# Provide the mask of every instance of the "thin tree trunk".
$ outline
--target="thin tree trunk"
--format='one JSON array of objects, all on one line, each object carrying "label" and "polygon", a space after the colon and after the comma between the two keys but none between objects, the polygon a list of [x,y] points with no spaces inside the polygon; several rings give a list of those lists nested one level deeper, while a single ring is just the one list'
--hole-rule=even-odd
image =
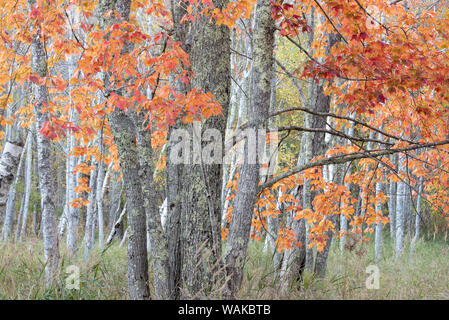
[{"label": "thin tree trunk", "polygon": [[[340,215],[340,231],[343,235],[341,236],[340,243],[340,249],[342,252],[345,248],[346,240],[346,234],[348,231],[348,220],[345,215]],[[354,123],[352,123],[350,129],[348,130],[348,134],[349,136],[353,136],[354,132]],[[352,166],[350,162],[348,165],[347,172],[349,175],[351,172]],[[351,183],[345,183],[345,189],[350,190]]]},{"label": "thin tree trunk", "polygon": [[420,235],[420,230],[422,218],[421,203],[421,195],[423,191],[423,177],[419,177],[419,183],[417,199],[416,207],[415,226],[415,234],[411,244],[410,252],[412,256],[413,255],[415,251],[416,244],[419,239]]},{"label": "thin tree trunk", "polygon": [[23,212],[25,199],[25,194],[23,194],[22,197],[20,206],[19,213],[16,226],[15,234],[14,238],[14,242],[18,242],[19,233],[20,229],[21,222],[23,218],[24,210]]},{"label": "thin tree trunk", "polygon": [[88,200],[89,202],[86,211],[85,230],[83,242],[84,244],[84,261],[88,260],[91,251],[93,247],[94,242],[93,223],[94,217],[95,199],[98,168],[99,167],[95,166],[93,171],[91,172],[89,182],[90,194],[89,192]]},{"label": "thin tree trunk", "polygon": [[[333,230],[328,230],[326,233],[327,238],[326,243],[322,251],[318,251],[316,255],[314,273],[320,278],[324,278],[326,272],[327,266],[327,262],[332,241],[334,234]],[[328,177],[328,182],[332,181],[339,185],[342,185],[344,177],[343,173],[344,165],[332,165],[327,167],[329,172]],[[337,221],[337,215],[332,214],[325,219],[329,219],[331,223],[335,226]]]},{"label": "thin tree trunk", "polygon": [[26,228],[27,224],[29,207],[31,193],[32,173],[32,147],[33,135],[33,131],[30,131],[29,136],[30,134],[30,141],[27,147],[27,151],[25,167],[25,195],[24,212],[22,224],[19,236],[18,241],[21,242],[26,232]]},{"label": "thin tree trunk", "polygon": [[[390,181],[389,188],[389,194],[388,209],[390,224],[390,236],[394,241],[396,237],[396,235],[395,237],[396,225],[396,216],[397,194],[397,183],[393,181]],[[395,163],[397,158],[396,154],[392,156],[393,163]]]},{"label": "thin tree trunk", "polygon": [[[2,182],[1,189],[1,193],[2,201],[0,202],[1,216],[4,216],[4,222],[2,230],[2,237],[3,241],[6,241],[13,229],[15,210],[16,186],[20,176],[24,162],[26,147],[24,148],[21,144],[8,142],[8,145],[5,145],[4,149],[5,158],[4,161],[4,174],[7,174],[9,169],[15,171],[12,175],[1,178],[8,182]],[[19,149],[16,148],[20,148],[20,153],[18,159],[17,157],[18,164],[15,164],[14,152]],[[7,179],[11,177],[14,179],[10,182]],[[4,189],[8,187],[7,191]],[[28,139],[25,144],[27,145]],[[6,151],[9,154],[5,154]]]},{"label": "thin tree trunk", "polygon": [[[378,222],[376,223],[375,234],[375,253],[376,261],[379,263],[382,258],[382,222]],[[382,215],[382,205],[381,200],[379,196],[382,190],[382,183],[377,181],[375,190],[376,192],[376,199],[375,210],[377,215]]]},{"label": "thin tree trunk", "polygon": [[[76,186],[76,182],[74,179],[73,171],[75,167],[76,163],[76,158],[73,156],[68,156],[66,162],[66,201],[65,216],[67,220],[67,237],[66,241],[67,245],[67,250],[69,255],[73,255],[77,249],[77,228],[78,226],[76,222],[75,212],[76,208],[71,207],[71,203],[75,198],[74,190]],[[74,146],[75,141],[73,136],[68,136],[68,142],[67,151],[70,152]]]},{"label": "thin tree trunk", "polygon": [[[34,85],[35,92],[34,96],[35,100],[35,111],[37,139],[37,160],[38,166],[39,186],[41,195],[42,217],[42,222],[44,249],[45,277],[46,287],[50,286],[54,275],[58,267],[59,254],[56,219],[54,179],[51,166],[53,155],[51,151],[51,141],[40,133],[45,123],[49,120],[48,114],[40,112],[44,107],[48,105],[49,99],[48,87],[44,84],[42,85]],[[32,28],[34,36],[31,43],[32,61],[32,71],[36,73],[39,77],[47,77],[47,67],[46,54],[42,43],[40,26],[37,25]],[[30,7],[34,6],[34,1],[29,0]]]},{"label": "thin tree trunk", "polygon": [[100,135],[99,143],[99,147],[101,158],[98,164],[97,184],[96,193],[97,214],[98,232],[99,248],[102,249],[104,248],[104,229],[103,206],[103,199],[102,195],[104,180],[103,182],[104,173],[103,150],[103,130],[102,128]]},{"label": "thin tree trunk", "polygon": [[[121,213],[119,217],[115,223],[114,224],[106,241],[106,244],[104,245],[108,246],[112,242],[120,227],[122,226],[124,217],[126,212],[126,207],[127,205],[126,202]],[[120,208],[121,207],[118,207],[118,211]]]},{"label": "thin tree trunk", "polygon": [[120,214],[120,210],[122,199],[122,191],[123,193],[122,184],[122,180],[118,183],[117,184],[116,174],[114,173],[111,178],[112,188],[112,190],[110,194],[110,200],[111,204],[109,209],[108,220],[108,227],[109,233],[111,232],[118,217],[119,212]]},{"label": "thin tree trunk", "polygon": [[[284,293],[292,284],[296,285],[301,278],[305,267],[306,253],[306,219],[298,219],[294,220],[294,214],[290,213],[287,218],[287,226],[290,226],[292,230],[296,235],[296,241],[301,245],[285,251],[284,253],[280,275],[281,279],[281,289]],[[299,186],[297,192],[296,199],[299,200],[299,204],[303,203],[302,199],[303,195],[303,186]],[[302,157],[300,155],[297,162],[300,162]]]},{"label": "thin tree trunk", "polygon": [[[404,225],[405,217],[406,187],[405,183],[400,180],[397,184],[397,193],[396,216],[396,229],[395,233],[396,237],[395,245],[396,259],[402,254],[404,243]],[[405,171],[405,166],[403,157],[400,157],[399,160],[398,171],[403,175]]]}]

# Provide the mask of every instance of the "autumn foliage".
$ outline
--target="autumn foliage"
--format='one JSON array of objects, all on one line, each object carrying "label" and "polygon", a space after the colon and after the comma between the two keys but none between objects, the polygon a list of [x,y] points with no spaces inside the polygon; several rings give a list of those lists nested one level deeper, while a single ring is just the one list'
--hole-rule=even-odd
[{"label": "autumn foliage", "polygon": [[[104,159],[106,165],[113,161],[115,170],[119,171],[119,161],[107,117],[115,108],[144,114],[146,122],[141,124],[152,132],[154,150],[160,151],[167,138],[168,127],[179,121],[187,123],[221,115],[221,108],[210,93],[193,90],[187,93],[180,92],[174,84],[178,81],[188,84],[193,76],[188,57],[171,33],[171,13],[162,1],[133,1],[131,22],[118,21],[102,31],[95,13],[97,1],[75,0],[38,0],[31,6],[24,0],[11,1],[1,0],[0,5],[0,60],[0,123],[2,127],[18,120],[23,127],[32,127],[34,122],[34,102],[31,98],[8,117],[5,110],[16,102],[12,91],[17,85],[29,91],[30,83],[45,84],[52,98],[42,111],[49,114],[49,120],[39,133],[57,142],[69,134],[76,138],[76,146],[69,153],[85,160],[74,169],[87,175],[94,168],[88,163]],[[310,52],[298,49],[298,55],[306,55],[306,61],[293,74],[302,80],[322,82],[336,109],[334,133],[348,127],[357,119],[356,135],[366,138],[376,127],[377,148],[394,149],[447,140],[449,133],[449,114],[447,104],[449,97],[449,66],[448,47],[449,17],[446,10],[424,10],[410,1],[407,8],[400,1],[360,0],[271,1],[273,14],[280,36],[300,42],[301,37],[314,31],[307,18],[313,10],[320,15],[321,20]],[[386,203],[387,197],[383,193],[375,195],[374,184],[378,181],[408,181],[415,197],[418,178],[424,177],[424,196],[434,209],[446,217],[449,210],[449,173],[445,170],[449,152],[448,144],[413,150],[400,160],[407,161],[407,172],[396,172],[388,156],[357,160],[357,170],[346,171],[343,185],[323,179],[323,165],[296,172],[260,190],[253,221],[252,237],[259,240],[266,227],[266,217],[293,213],[296,219],[305,218],[310,226],[309,245],[322,250],[328,239],[325,232],[336,229],[329,219],[330,215],[344,215],[350,222],[353,231],[365,235],[370,234],[375,223],[388,223],[388,218],[375,210],[376,202]],[[216,8],[210,0],[191,0],[184,2],[186,9],[185,21],[195,21],[199,15],[205,15],[219,23],[234,29],[236,20],[251,17],[255,0],[231,1],[225,8]],[[31,72],[29,47],[33,37],[29,30],[39,30],[45,45],[49,75],[43,78]],[[338,144],[313,162],[337,156],[366,152],[367,145],[361,140],[352,140],[350,144]],[[307,180],[316,192],[312,209],[303,209],[292,193]],[[303,245],[295,241],[295,235],[289,228],[280,228],[277,245],[279,251]],[[349,183],[359,187],[366,207],[363,215],[355,217],[357,202],[345,185]],[[75,207],[88,204],[82,195],[89,190],[88,179],[82,177],[75,191],[81,196],[71,204]],[[139,23],[138,15],[149,15],[160,27],[156,32]],[[101,130],[107,152],[102,154],[93,142]],[[67,62],[77,66],[70,75],[61,74],[57,68]],[[338,40],[329,50],[325,34],[333,34]],[[238,175],[226,186],[236,192]],[[110,11],[105,15],[119,17],[118,13]],[[289,172],[290,168],[281,168],[279,174]],[[226,218],[229,223],[232,212],[232,205]],[[225,226],[222,233],[224,239],[228,233]],[[131,48],[124,54],[123,47]],[[233,192],[227,200],[233,200]],[[282,210],[276,205],[282,202]]]}]

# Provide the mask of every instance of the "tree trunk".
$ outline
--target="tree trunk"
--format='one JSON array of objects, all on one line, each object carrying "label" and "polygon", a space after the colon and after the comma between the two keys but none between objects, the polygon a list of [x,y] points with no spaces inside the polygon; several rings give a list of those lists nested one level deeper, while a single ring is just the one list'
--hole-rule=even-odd
[{"label": "tree trunk", "polygon": [[[117,108],[112,111],[108,118],[111,129],[118,152],[123,178],[128,207],[128,242],[127,249],[128,260],[127,264],[128,268],[128,285],[130,298],[134,300],[149,299],[150,295],[148,283],[148,263],[146,247],[146,215],[139,171],[141,170],[139,160],[138,148],[136,142],[137,131],[129,114],[124,111]],[[116,10],[124,21],[129,20],[131,4],[131,0],[118,0],[114,1],[102,0],[99,4],[99,16],[102,29],[115,21],[114,14],[107,18],[103,17],[109,10]],[[125,43],[123,50],[124,53],[130,49],[130,43]],[[105,83],[109,83],[107,72],[105,75]],[[108,92],[112,89],[107,88]]]},{"label": "tree trunk", "polygon": [[[40,112],[44,107],[48,105],[49,93],[46,85],[34,85],[35,92],[34,96],[35,100],[35,111],[37,139],[37,156],[39,183],[39,187],[41,195],[42,217],[42,225],[44,248],[45,278],[46,287],[50,286],[54,275],[58,267],[59,254],[56,219],[54,179],[51,166],[53,155],[51,151],[51,141],[40,133],[45,124],[48,120],[48,114]],[[39,26],[35,26],[33,31],[34,37],[31,43],[32,59],[32,71],[41,77],[47,77],[47,68],[46,53],[43,45],[41,41],[41,31]],[[33,6],[34,1],[29,0],[30,6]]]},{"label": "tree trunk", "polygon": [[[396,215],[397,193],[397,183],[393,181],[390,181],[389,188],[389,192],[388,209],[390,224],[390,237],[394,240],[395,240],[396,220]],[[393,155],[392,158],[392,162],[395,163],[395,159],[397,159],[397,155]]]},{"label": "tree trunk", "polygon": [[134,126],[129,117],[122,110],[116,109],[109,115],[109,121],[119,155],[128,206],[128,282],[130,298],[134,300],[139,299],[146,299],[150,298],[148,283],[148,264],[146,246],[146,214],[144,206],[144,201],[142,193],[142,186],[139,175],[140,166],[138,160],[138,154],[136,142],[136,134]]},{"label": "tree trunk", "polygon": [[89,257],[94,244],[94,234],[93,230],[95,205],[95,196],[96,192],[95,192],[97,185],[97,178],[98,168],[96,165],[93,170],[90,174],[89,183],[90,192],[88,198],[89,202],[86,209],[86,214],[84,240],[83,238],[84,246],[84,260],[87,261]]},{"label": "tree trunk", "polygon": [[[378,222],[376,223],[375,236],[375,253],[376,261],[379,263],[382,258],[382,222]],[[381,193],[382,189],[382,183],[377,181],[375,191],[376,189],[376,199],[375,210],[377,215],[382,215],[382,204],[379,195]]]},{"label": "tree trunk", "polygon": [[103,206],[103,199],[102,195],[103,187],[104,169],[103,154],[103,130],[101,130],[99,142],[99,147],[101,158],[98,164],[97,186],[96,191],[97,214],[98,232],[99,248],[102,249],[104,248],[104,229]]},{"label": "tree trunk", "polygon": [[[348,220],[345,215],[340,215],[340,232],[343,233],[340,240],[340,249],[342,252],[345,248],[346,240],[346,234],[348,231]],[[350,129],[348,130],[348,134],[349,136],[353,136],[354,132],[354,123],[352,123]],[[352,165],[349,162],[347,170],[347,174],[351,174]],[[345,188],[350,191],[351,184],[349,183],[345,183]]]},{"label": "tree trunk", "polygon": [[[197,136],[193,138],[201,142],[196,145],[200,156],[189,159],[189,163],[178,165],[171,163],[168,156],[167,166],[169,225],[167,234],[171,235],[168,241],[170,254],[170,287],[174,288],[173,297],[179,297],[198,298],[208,296],[218,278],[214,276],[221,254],[220,224],[221,214],[221,194],[223,165],[220,154],[219,161],[213,164],[204,163],[202,152],[203,145],[201,127],[196,125],[195,130],[179,123],[174,129],[190,129],[190,138],[194,130]],[[212,93],[216,101],[221,105],[223,116],[209,118],[201,125],[207,135],[211,128],[217,130],[221,135],[220,139],[225,136],[226,122],[229,104],[230,84],[230,38],[229,29],[223,25],[219,26],[207,16],[200,17],[194,22],[190,24],[190,29],[187,34],[187,25],[178,23],[184,14],[173,2],[175,33],[176,40],[181,41],[183,47],[189,54],[191,68],[195,75],[191,83],[191,87]],[[213,0],[214,5],[219,8],[227,6],[227,1]],[[178,84],[181,90],[188,90],[182,84]],[[170,141],[167,152],[173,150]],[[177,292],[176,286],[181,286],[181,293]]]},{"label": "tree trunk", "polygon": [[411,243],[411,247],[410,250],[412,256],[414,253],[416,244],[419,239],[420,235],[420,230],[422,219],[423,221],[421,206],[421,195],[423,191],[423,177],[420,177],[419,180],[418,192],[417,199],[416,207],[415,226],[415,234],[413,239]]},{"label": "tree trunk", "polygon": [[26,229],[28,217],[29,205],[31,193],[32,173],[32,150],[33,132],[32,129],[29,133],[30,137],[30,141],[27,147],[26,161],[25,166],[25,200],[23,212],[24,212],[23,217],[22,225],[20,231],[18,241],[21,242],[26,232]]},{"label": "tree trunk", "polygon": [[[66,208],[65,212],[67,221],[67,237],[66,241],[67,245],[67,250],[70,255],[74,254],[77,249],[77,233],[78,225],[76,215],[76,209],[69,204],[76,198],[74,190],[76,186],[76,176],[72,173],[76,165],[76,158],[73,156],[68,156],[66,162]],[[67,151],[70,152],[75,145],[74,137],[70,135],[67,140],[68,140]]]},{"label": "tree trunk", "polygon": [[[397,184],[397,193],[396,216],[396,229],[395,233],[396,237],[395,245],[396,259],[402,254],[404,243],[404,227],[406,195],[406,186],[404,182],[400,181]],[[398,170],[402,177],[403,177],[405,169],[404,159],[400,155],[399,160]]]},{"label": "tree trunk", "polygon": [[155,299],[167,299],[170,297],[169,288],[169,259],[167,238],[162,228],[161,218],[157,201],[155,186],[153,179],[154,172],[153,155],[151,143],[151,132],[144,128],[144,118],[142,114],[138,114],[133,117],[135,126],[137,130],[138,149],[140,162],[142,187],[142,191],[144,198],[144,206],[147,219],[147,232],[148,236],[147,241],[151,241],[146,246],[151,247],[151,251],[153,266],[153,278],[155,293]]},{"label": "tree trunk", "polygon": [[[15,171],[11,176],[5,176],[5,182],[2,183],[1,187],[1,199],[0,204],[1,212],[0,216],[4,216],[4,222],[2,230],[2,237],[3,241],[6,241],[13,229],[15,210],[16,186],[21,173],[24,161],[24,156],[26,149],[19,143],[14,143],[6,142],[4,149],[4,153],[9,151],[9,155],[5,155],[5,170],[13,170]],[[18,165],[11,161],[16,159],[11,157],[15,154],[13,154],[18,148],[20,148],[20,153],[17,159]],[[14,180],[11,181],[6,179],[10,177]],[[28,138],[25,144],[28,144]],[[4,189],[8,186],[8,190]]]},{"label": "tree trunk", "polygon": [[[259,178],[260,159],[257,159],[257,151],[253,149],[260,144],[260,135],[256,134],[255,144],[250,144],[248,135],[245,140],[244,155],[244,161],[241,167],[234,206],[228,238],[225,250],[225,263],[226,273],[229,278],[223,293],[227,298],[235,298],[241,285],[246,257],[248,243]],[[271,15],[271,3],[267,0],[259,0],[256,5],[255,15],[256,19],[253,37],[253,60],[251,84],[251,92],[248,128],[255,133],[263,127],[264,120],[267,118],[270,104],[271,82],[273,75],[273,53],[275,25]],[[250,160],[249,150],[254,154],[256,159]]]}]

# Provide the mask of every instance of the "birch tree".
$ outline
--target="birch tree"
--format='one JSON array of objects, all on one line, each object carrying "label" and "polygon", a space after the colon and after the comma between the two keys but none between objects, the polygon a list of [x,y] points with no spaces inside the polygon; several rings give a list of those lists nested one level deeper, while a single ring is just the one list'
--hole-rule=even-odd
[{"label": "birch tree", "polygon": [[[405,216],[406,194],[406,185],[402,180],[397,183],[397,196],[396,213],[395,248],[396,258],[398,258],[402,253],[404,245],[404,228]],[[399,173],[404,174],[405,172],[405,160],[403,156],[399,156],[399,164],[398,169]]]},{"label": "birch tree", "polygon": [[[17,168],[19,164],[23,148],[22,144],[15,142],[6,142],[3,148],[2,153],[0,160],[0,216],[4,216],[5,210],[6,205],[11,186],[14,181],[15,176]],[[5,226],[6,224],[6,216],[5,218]]]},{"label": "birch tree", "polygon": [[[15,173],[13,182],[9,185],[9,189],[7,193],[7,197],[5,201],[5,205],[3,208],[2,216],[4,216],[4,222],[2,230],[2,237],[3,241],[6,241],[12,231],[16,212],[15,213],[16,190],[16,186],[19,179],[22,174],[21,174],[24,162],[26,147],[24,148],[20,143],[16,143],[21,146],[21,154],[19,158],[20,159]],[[26,146],[29,143],[28,138],[25,144]]]},{"label": "birch tree", "polygon": [[421,201],[422,197],[421,195],[423,191],[423,184],[424,180],[423,177],[419,177],[418,187],[418,191],[416,203],[415,227],[415,233],[411,243],[410,251],[411,255],[413,255],[415,251],[416,243],[418,242],[420,235],[421,223],[422,225],[423,216],[421,208]]},{"label": "birch tree", "polygon": [[[59,261],[59,251],[56,221],[56,210],[54,201],[55,197],[55,189],[52,171],[52,162],[53,154],[51,148],[51,141],[43,135],[39,134],[49,118],[48,113],[43,113],[42,110],[48,104],[49,100],[48,87],[44,84],[34,84],[34,107],[36,123],[37,139],[37,156],[39,183],[39,187],[41,195],[42,219],[42,224],[44,248],[45,274],[45,283],[48,288],[58,267]],[[31,42],[32,61],[31,63],[33,72],[40,77],[44,77],[48,76],[46,55],[43,43],[40,24],[35,24],[33,28],[34,37]],[[35,6],[35,0],[28,0],[31,9]]]},{"label": "birch tree", "polygon": [[25,181],[24,202],[23,215],[22,222],[18,239],[19,242],[21,242],[26,232],[27,225],[29,212],[30,199],[31,195],[32,175],[32,153],[33,131],[29,131],[30,140],[27,146],[25,165]]}]

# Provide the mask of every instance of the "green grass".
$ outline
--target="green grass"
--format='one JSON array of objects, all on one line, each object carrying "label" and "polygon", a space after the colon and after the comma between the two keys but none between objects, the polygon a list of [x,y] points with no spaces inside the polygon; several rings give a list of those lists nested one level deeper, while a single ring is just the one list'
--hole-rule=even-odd
[{"label": "green grass", "polygon": [[[419,241],[414,256],[410,257],[408,243],[402,257],[396,262],[392,242],[386,238],[383,242],[383,258],[377,265],[375,261],[373,243],[369,244],[361,252],[340,252],[336,243],[330,250],[326,278],[319,280],[306,273],[300,286],[293,286],[284,292],[279,289],[279,276],[273,269],[271,259],[273,255],[262,252],[263,242],[251,243],[241,291],[239,295],[239,299],[449,299],[449,243],[442,240]],[[61,269],[50,289],[45,289],[42,256],[42,243],[36,240],[29,240],[21,244],[0,243],[0,299],[128,299],[126,269],[126,247],[119,247],[116,243],[103,253],[97,248],[87,263],[78,257],[70,259],[61,249]],[[66,290],[66,279],[68,275],[65,271],[70,264],[80,267],[80,290]],[[380,289],[366,289],[365,283],[368,276],[366,267],[373,264],[378,266],[380,271]],[[82,258],[82,251],[77,255]]]},{"label": "green grass", "polygon": [[[314,279],[311,275],[306,273],[303,278],[303,282],[281,294],[278,285],[278,276],[274,273],[270,261],[271,257],[262,251],[263,244],[252,244],[252,256],[246,269],[241,298],[254,299],[449,299],[449,243],[442,240],[419,241],[416,246],[415,253],[412,258],[409,253],[409,242],[407,243],[402,256],[397,261],[395,257],[393,243],[389,238],[383,240],[383,257],[380,262],[376,263],[373,243],[364,246],[362,250],[340,252],[337,241],[331,248],[326,275],[324,279]],[[376,265],[379,269],[380,276],[379,289],[366,289],[367,278],[371,275],[366,271],[369,265]]]},{"label": "green grass", "polygon": [[[82,252],[75,258],[69,259],[62,248],[61,253],[61,266],[55,281],[49,289],[45,289],[43,256],[42,243],[35,240],[31,240],[20,244],[0,243],[0,299],[44,299],[48,300],[59,299],[126,299],[128,295],[127,287],[126,266],[126,247],[111,246],[102,256],[100,250],[96,247],[90,259],[85,263],[82,258]],[[80,275],[80,290],[66,290],[66,280],[69,275],[66,270],[69,265],[79,266]]]}]

